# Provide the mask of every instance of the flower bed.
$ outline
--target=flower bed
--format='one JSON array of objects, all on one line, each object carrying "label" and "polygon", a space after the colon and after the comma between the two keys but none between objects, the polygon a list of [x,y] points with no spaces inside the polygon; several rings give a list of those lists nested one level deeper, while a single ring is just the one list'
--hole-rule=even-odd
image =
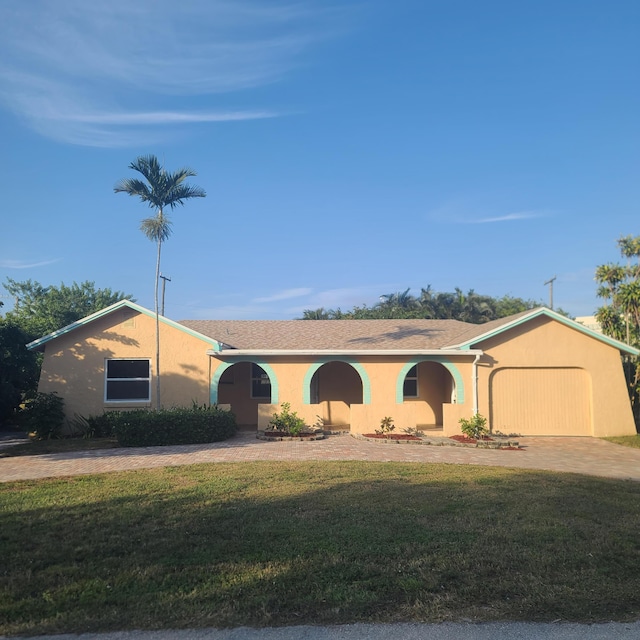
[{"label": "flower bed", "polygon": [[320,440],[325,438],[325,434],[321,432],[302,432],[294,435],[278,431],[266,431],[264,432],[258,432],[257,437],[259,439],[267,441],[311,441]]},{"label": "flower bed", "polygon": [[510,450],[523,450],[517,441],[503,438],[494,438],[486,436],[477,439],[464,435],[455,435],[449,437],[449,439],[464,446],[474,446],[478,448]]},{"label": "flower bed", "polygon": [[371,433],[362,435],[367,438],[387,440],[410,441],[419,441],[422,439],[420,437],[408,434],[388,434]]}]

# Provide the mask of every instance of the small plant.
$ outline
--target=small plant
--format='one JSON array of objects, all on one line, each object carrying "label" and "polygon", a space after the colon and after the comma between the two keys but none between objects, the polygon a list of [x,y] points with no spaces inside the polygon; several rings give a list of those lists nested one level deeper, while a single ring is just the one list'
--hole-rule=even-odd
[{"label": "small plant", "polygon": [[282,432],[294,436],[298,435],[305,430],[305,424],[303,419],[298,416],[296,412],[292,412],[291,409],[290,403],[281,403],[281,413],[274,413],[269,425],[273,430]]},{"label": "small plant", "polygon": [[375,430],[376,434],[383,435],[390,434],[395,428],[393,417],[387,416],[382,418],[380,422],[380,428]]},{"label": "small plant", "polygon": [[487,435],[489,431],[486,425],[487,423],[487,419],[477,412],[473,417],[468,419],[462,418],[459,421],[462,433],[466,436],[477,440]]},{"label": "small plant", "polygon": [[313,428],[320,431],[323,431],[325,426],[325,421],[323,417],[319,415],[316,415],[316,420],[313,425]]},{"label": "small plant", "polygon": [[408,427],[404,429],[403,428],[403,432],[409,435],[417,437],[420,437],[424,434],[416,427]]}]

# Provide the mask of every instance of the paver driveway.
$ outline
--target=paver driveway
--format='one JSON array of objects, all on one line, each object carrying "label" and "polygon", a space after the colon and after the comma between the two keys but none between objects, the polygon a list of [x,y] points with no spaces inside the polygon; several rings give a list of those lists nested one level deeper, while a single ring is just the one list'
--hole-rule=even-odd
[{"label": "paver driveway", "polygon": [[198,445],[113,449],[16,457],[0,459],[0,482],[33,479],[200,463],[235,462],[263,460],[351,460],[465,464],[499,466],[559,471],[640,481],[640,449],[627,448],[594,438],[542,437],[518,439],[525,450],[518,451],[381,443],[358,440],[348,435],[332,436],[324,440],[311,442],[266,442],[256,439],[255,433],[242,432],[226,442]]}]

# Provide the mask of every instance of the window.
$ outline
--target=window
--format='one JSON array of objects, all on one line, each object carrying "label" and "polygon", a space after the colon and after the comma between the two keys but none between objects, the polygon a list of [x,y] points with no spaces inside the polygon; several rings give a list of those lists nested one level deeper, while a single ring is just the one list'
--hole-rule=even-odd
[{"label": "window", "polygon": [[258,365],[252,362],[251,367],[251,397],[258,399],[271,399],[271,383],[268,374]]},{"label": "window", "polygon": [[146,359],[129,360],[121,359],[106,360],[105,401],[110,402],[144,402],[150,400],[150,361]]},{"label": "window", "polygon": [[403,393],[404,398],[414,398],[418,397],[418,378],[417,365],[414,365],[408,372],[404,380]]}]

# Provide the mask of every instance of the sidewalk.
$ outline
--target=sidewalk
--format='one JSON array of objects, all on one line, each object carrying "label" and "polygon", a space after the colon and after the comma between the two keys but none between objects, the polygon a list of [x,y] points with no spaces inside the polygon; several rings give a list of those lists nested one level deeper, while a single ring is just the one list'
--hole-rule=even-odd
[{"label": "sidewalk", "polygon": [[224,442],[200,445],[112,449],[16,457],[0,459],[0,482],[98,473],[201,463],[236,462],[263,460],[350,460],[464,464],[547,470],[640,481],[640,450],[625,447],[594,438],[544,437],[519,438],[523,450],[488,450],[469,448],[384,443],[358,440],[348,435],[331,436],[324,440],[309,442],[267,442],[256,439],[254,432],[241,432],[236,437]]},{"label": "sidewalk", "polygon": [[640,622],[627,623],[611,623],[590,625],[562,623],[485,623],[481,624],[461,623],[426,624],[412,623],[386,624],[358,624],[326,627],[318,626],[301,626],[255,629],[246,627],[222,630],[212,629],[117,632],[99,634],[91,633],[76,635],[39,636],[33,640],[637,640],[640,636]]}]

